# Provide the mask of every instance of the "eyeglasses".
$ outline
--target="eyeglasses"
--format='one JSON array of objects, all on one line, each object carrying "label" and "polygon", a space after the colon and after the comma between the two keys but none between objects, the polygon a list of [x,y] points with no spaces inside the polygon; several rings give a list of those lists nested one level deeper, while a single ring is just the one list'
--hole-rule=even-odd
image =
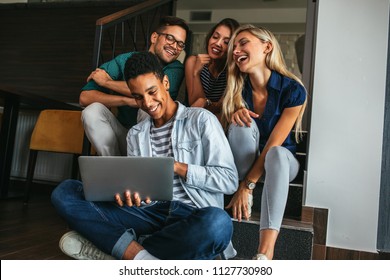
[{"label": "eyeglasses", "polygon": [[180,49],[184,49],[185,47],[185,43],[182,41],[180,41],[176,40],[176,39],[173,35],[165,33],[159,33],[157,32],[158,35],[164,35],[167,43],[171,45],[175,43],[175,42],[177,43],[177,47]]}]

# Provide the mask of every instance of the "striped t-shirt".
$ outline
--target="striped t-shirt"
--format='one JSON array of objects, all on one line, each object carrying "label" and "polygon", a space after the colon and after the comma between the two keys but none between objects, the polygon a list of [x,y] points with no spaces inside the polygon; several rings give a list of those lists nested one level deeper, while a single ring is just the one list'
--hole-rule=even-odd
[{"label": "striped t-shirt", "polygon": [[[174,117],[161,127],[155,127],[153,121],[152,123],[150,133],[151,139],[152,155],[155,157],[173,157],[172,144],[171,139],[171,135],[174,122]],[[195,205],[189,197],[183,188],[181,184],[179,176],[176,174],[174,174],[173,183],[173,200],[177,200],[187,204],[195,207]]]},{"label": "striped t-shirt", "polygon": [[208,65],[205,65],[202,69],[200,75],[200,77],[202,85],[206,98],[207,98],[213,102],[217,102],[223,95],[226,87],[227,81],[226,70],[226,66],[224,69],[216,78],[214,78],[208,69]]}]

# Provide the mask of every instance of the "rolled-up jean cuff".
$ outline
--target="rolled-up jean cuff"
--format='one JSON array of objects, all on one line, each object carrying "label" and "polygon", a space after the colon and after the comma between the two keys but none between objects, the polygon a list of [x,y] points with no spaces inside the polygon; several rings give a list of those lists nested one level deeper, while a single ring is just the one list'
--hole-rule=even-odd
[{"label": "rolled-up jean cuff", "polygon": [[123,233],[123,234],[119,239],[114,246],[111,255],[120,260],[121,260],[126,250],[130,243],[134,240],[136,240],[136,235],[133,229],[130,229]]},{"label": "rolled-up jean cuff", "polygon": [[281,226],[277,227],[277,226],[270,225],[268,226],[260,226],[259,231],[266,230],[274,230],[278,232],[279,234]]}]

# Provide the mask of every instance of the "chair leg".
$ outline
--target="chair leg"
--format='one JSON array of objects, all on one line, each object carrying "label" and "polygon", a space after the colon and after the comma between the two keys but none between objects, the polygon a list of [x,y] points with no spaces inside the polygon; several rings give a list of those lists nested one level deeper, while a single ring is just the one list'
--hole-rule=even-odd
[{"label": "chair leg", "polygon": [[36,163],[38,151],[36,150],[30,150],[28,166],[27,174],[27,178],[25,187],[24,198],[24,204],[27,204],[30,196],[32,182],[35,170]]}]

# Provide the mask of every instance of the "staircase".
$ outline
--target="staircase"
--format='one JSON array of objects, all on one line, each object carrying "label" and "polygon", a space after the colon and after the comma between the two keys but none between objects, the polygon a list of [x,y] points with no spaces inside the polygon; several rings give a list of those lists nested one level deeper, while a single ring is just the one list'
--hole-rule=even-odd
[{"label": "staircase", "polygon": [[[289,194],[281,229],[276,244],[274,258],[276,260],[310,260],[312,257],[312,252],[314,232],[313,224],[302,220],[302,204],[303,190],[304,172],[306,164],[306,145],[307,133],[304,133],[303,141],[297,146],[297,157],[300,163],[300,170],[296,178],[290,184]],[[253,194],[254,198],[254,203],[250,220],[239,222],[233,218],[234,229],[232,242],[238,253],[235,259],[251,259],[257,253],[257,249],[259,236],[259,228],[261,196],[263,184],[258,182]],[[226,197],[226,203],[230,202],[230,197]],[[304,219],[312,221],[314,219]]]}]

